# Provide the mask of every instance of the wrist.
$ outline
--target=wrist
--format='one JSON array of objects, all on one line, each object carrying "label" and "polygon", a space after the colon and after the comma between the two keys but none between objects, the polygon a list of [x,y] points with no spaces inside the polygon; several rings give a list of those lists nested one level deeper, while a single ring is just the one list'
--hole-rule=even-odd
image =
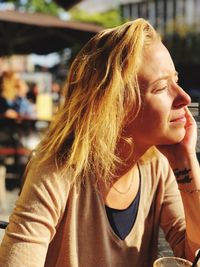
[{"label": "wrist", "polygon": [[173,165],[173,171],[175,176],[180,190],[184,192],[193,192],[200,189],[200,176],[199,163],[196,155],[190,155],[189,157],[185,158],[181,161],[176,161],[176,164]]},{"label": "wrist", "polygon": [[198,161],[196,152],[187,153],[183,153],[183,152],[181,153],[174,153],[173,157],[169,158],[171,159],[168,158],[169,163],[173,170],[176,169],[189,168],[194,162]]}]

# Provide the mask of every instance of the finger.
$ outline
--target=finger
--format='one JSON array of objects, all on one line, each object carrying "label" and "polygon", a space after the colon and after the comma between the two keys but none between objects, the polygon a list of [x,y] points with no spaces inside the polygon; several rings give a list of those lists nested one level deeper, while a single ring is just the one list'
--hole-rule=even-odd
[{"label": "finger", "polygon": [[184,109],[185,109],[185,116],[188,123],[194,123],[195,121],[195,120],[190,110],[189,109],[187,105]]}]

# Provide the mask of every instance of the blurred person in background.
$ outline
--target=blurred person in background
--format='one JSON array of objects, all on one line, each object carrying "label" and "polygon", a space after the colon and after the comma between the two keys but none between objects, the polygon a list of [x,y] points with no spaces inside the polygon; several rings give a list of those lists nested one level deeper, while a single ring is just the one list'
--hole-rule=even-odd
[{"label": "blurred person in background", "polygon": [[34,104],[36,103],[36,99],[39,92],[38,84],[34,82],[32,83],[30,83],[29,86],[29,90],[27,94],[27,97],[30,102]]},{"label": "blurred person in background", "polygon": [[24,80],[20,79],[17,84],[16,89],[16,96],[14,100],[14,107],[20,116],[30,118],[36,118],[36,109],[35,104],[30,102],[27,97],[27,94],[29,90],[28,85]]},{"label": "blurred person in background", "polygon": [[29,90],[28,85],[20,76],[19,74],[13,71],[7,71],[2,73],[0,77],[0,114],[1,114],[8,118],[16,118],[20,116],[25,117],[29,117],[31,118],[36,116],[35,107],[35,105],[30,102],[27,97],[27,94]]},{"label": "blurred person in background", "polygon": [[19,74],[13,71],[6,71],[2,73],[0,77],[0,115],[2,115],[9,118],[17,118],[18,114],[16,110],[15,109],[15,100],[17,91],[17,87],[19,79]]},{"label": "blurred person in background", "polygon": [[[17,91],[17,87],[19,79],[19,74],[13,71],[4,71],[0,76],[0,119],[1,117],[0,124],[0,147],[4,147],[11,146],[15,148],[18,143],[16,137],[15,130],[15,126],[13,129],[13,119],[19,118],[18,117],[18,113],[15,108],[15,100]],[[5,195],[5,186],[6,172],[5,161],[6,157],[7,156],[2,153],[0,156],[0,169],[1,177],[0,177],[2,190],[1,191],[2,205],[5,205],[5,200],[6,202]]]},{"label": "blurred person in background", "polygon": [[187,106],[190,102],[190,97],[178,84],[178,76],[169,52],[152,26],[146,20],[138,19],[115,28],[102,31],[89,41],[76,58],[71,67],[65,89],[65,100],[55,117],[48,132],[37,148],[26,170],[24,186],[9,221],[0,249],[0,266],[7,267],[97,267],[150,267],[157,256],[159,229],[160,225],[175,255],[193,261],[196,250],[200,247],[200,175],[199,164],[196,156],[197,126]]}]

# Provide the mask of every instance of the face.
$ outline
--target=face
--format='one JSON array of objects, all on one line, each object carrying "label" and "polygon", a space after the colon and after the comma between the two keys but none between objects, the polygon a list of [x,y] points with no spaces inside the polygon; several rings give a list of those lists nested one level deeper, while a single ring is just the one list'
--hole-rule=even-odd
[{"label": "face", "polygon": [[185,128],[184,128],[186,121],[184,114],[185,114],[185,108],[190,102],[190,98],[178,84],[178,75],[175,69],[173,62],[169,53],[165,46],[160,41],[156,41],[146,49],[144,53],[142,63],[139,71],[138,78],[139,85],[142,97],[142,107],[136,119],[128,125],[127,130],[132,136],[135,143],[146,146],[178,143],[182,140],[185,134]]}]

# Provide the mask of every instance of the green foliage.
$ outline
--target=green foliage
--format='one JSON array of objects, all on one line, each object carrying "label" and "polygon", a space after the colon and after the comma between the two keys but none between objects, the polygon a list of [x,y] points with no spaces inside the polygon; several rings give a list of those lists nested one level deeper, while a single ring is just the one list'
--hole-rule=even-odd
[{"label": "green foliage", "polygon": [[34,12],[47,13],[47,14],[56,15],[54,16],[58,15],[59,9],[59,7],[55,4],[56,3],[51,1],[37,0],[30,0],[32,1],[28,1],[28,3],[32,2],[32,4],[31,5],[34,10]]},{"label": "green foliage", "polygon": [[114,27],[119,25],[122,23],[122,19],[120,15],[120,11],[118,9],[105,12],[101,13],[93,13],[91,14],[83,10],[81,10],[77,8],[74,8],[69,11],[72,19],[77,21],[93,23],[100,25],[106,28]]},{"label": "green foliage", "polygon": [[43,13],[51,15],[58,16],[59,13],[61,9],[54,1],[50,0],[28,0],[24,1],[20,0],[9,0],[9,2],[11,2],[15,5],[16,9],[22,9],[26,11]]}]

